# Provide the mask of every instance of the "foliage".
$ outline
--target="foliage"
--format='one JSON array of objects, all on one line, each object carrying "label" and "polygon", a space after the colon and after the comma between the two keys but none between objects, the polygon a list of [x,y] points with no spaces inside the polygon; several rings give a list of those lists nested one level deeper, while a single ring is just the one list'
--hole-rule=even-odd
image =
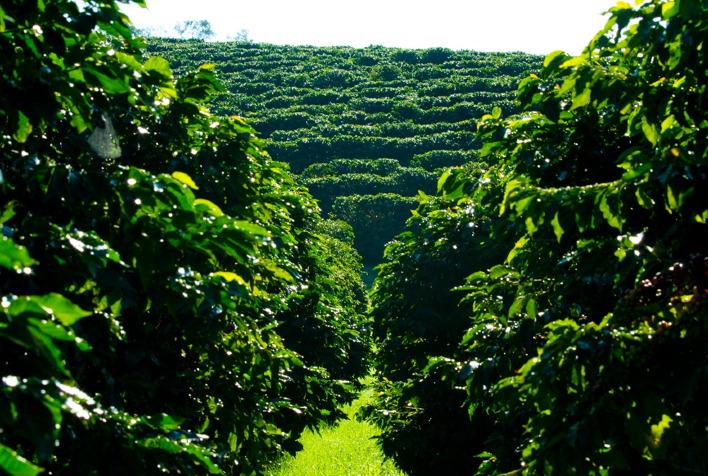
[{"label": "foliage", "polygon": [[[340,403],[352,397],[347,383],[363,373],[365,295],[354,275],[359,258],[350,248],[332,238],[324,248],[317,243],[318,210],[311,196],[288,176],[285,165],[271,160],[253,131],[240,117],[214,117],[202,104],[224,90],[208,64],[174,82],[168,62],[158,57],[143,58],[128,21],[113,1],[89,2],[82,8],[70,0],[47,2],[5,2],[0,10],[0,82],[0,120],[5,133],[0,142],[0,283],[1,287],[0,345],[0,468],[11,475],[108,473],[255,474],[284,451],[295,451],[301,430],[333,419]],[[294,352],[294,321],[305,324],[313,345]],[[293,305],[311,296],[319,292],[319,308]],[[340,272],[343,287],[333,286],[329,275]]]},{"label": "foliage", "polygon": [[362,256],[364,263],[375,263],[383,253],[383,249],[390,239],[403,229],[405,222],[417,204],[417,199],[405,197],[391,193],[382,193],[374,195],[354,195],[337,197],[332,207],[331,217],[348,222],[354,231],[355,237],[354,243],[356,248]]},{"label": "foliage", "polygon": [[[444,49],[410,50],[374,46],[362,49],[343,47],[282,46],[238,42],[228,43],[201,42],[150,38],[149,52],[170,59],[179,75],[204,63],[213,63],[229,92],[212,101],[214,110],[227,115],[238,114],[246,117],[267,143],[272,158],[289,163],[292,171],[309,179],[315,174],[332,175],[323,172],[334,161],[346,160],[357,164],[355,173],[370,174],[363,164],[384,159],[397,161],[401,168],[392,169],[385,180],[369,177],[330,177],[312,182],[303,180],[320,202],[325,214],[338,198],[351,194],[404,196],[413,201],[418,190],[433,193],[437,176],[431,173],[425,179],[420,171],[407,171],[416,156],[437,152],[446,158],[430,155],[421,166],[429,171],[463,163],[470,150],[480,147],[473,134],[477,119],[496,105],[508,113],[518,112],[518,106],[511,101],[518,82],[524,75],[540,68],[542,58],[520,53],[484,53]],[[376,245],[376,253],[360,247],[367,237],[358,237],[357,250],[368,264],[377,265],[382,259],[381,247]],[[356,225],[357,230],[373,230],[386,222],[373,220],[364,226]],[[390,241],[394,235],[383,235],[383,230],[375,230],[381,242]],[[397,220],[398,225],[387,230],[400,232],[402,220]],[[379,201],[385,209],[396,206]]]},{"label": "foliage", "polygon": [[[393,458],[408,474],[468,474],[482,448],[485,434],[478,429],[490,426],[482,414],[470,421],[463,406],[465,393],[440,383],[441,371],[429,369],[430,356],[459,357],[458,340],[467,327],[467,308],[459,303],[464,294],[453,290],[472,269],[483,270],[501,258],[504,248],[490,239],[491,217],[473,208],[470,199],[456,207],[456,199],[422,196],[420,205],[406,224],[406,228],[385,250],[386,261],[380,266],[372,295],[373,334],[379,349],[375,356],[374,364],[380,378],[376,401],[365,409],[363,414],[382,428],[381,443],[386,455]],[[478,177],[481,172],[473,165],[464,170],[464,177]]]},{"label": "foliage", "polygon": [[371,73],[370,78],[374,81],[392,81],[398,79],[401,75],[401,70],[396,66],[392,64],[385,63],[383,64],[378,64],[371,69]]},{"label": "foliage", "polygon": [[339,199],[343,199],[348,196],[376,195],[390,193],[397,193],[406,196],[415,195],[418,191],[431,192],[431,184],[434,174],[421,169],[407,168],[399,168],[398,172],[383,176],[366,173],[349,173],[328,175],[321,177],[301,179],[301,181],[319,201],[324,214],[332,211],[334,202]]},{"label": "foliage", "polygon": [[440,47],[425,49],[421,54],[421,62],[428,63],[441,64],[448,60],[455,55],[452,49]]},{"label": "foliage", "polygon": [[249,38],[249,30],[245,29],[241,29],[233,35],[231,35],[228,37],[230,41],[241,42],[245,42],[249,43],[253,41]]},{"label": "foliage", "polygon": [[416,154],[411,161],[411,167],[419,167],[429,171],[439,171],[441,174],[443,169],[462,166],[467,163],[473,163],[477,162],[478,156],[477,151],[472,150],[468,151],[444,150],[435,150],[420,154]]},{"label": "foliage", "polygon": [[[576,59],[557,51],[546,58],[542,71],[520,83],[518,96],[526,112],[505,119],[499,107],[481,120],[482,158],[494,165],[479,179],[459,171],[445,172],[438,183],[444,200],[457,200],[447,213],[454,214],[471,207],[477,216],[492,217],[487,237],[501,253],[488,254],[475,245],[466,251],[474,257],[457,262],[469,276],[455,289],[466,293],[460,318],[452,320],[458,331],[445,345],[417,337],[417,316],[438,300],[437,292],[404,291],[401,274],[385,270],[409,268],[410,254],[397,251],[402,247],[421,247],[431,239],[407,234],[386,252],[394,260],[382,268],[374,300],[374,325],[381,348],[376,366],[396,393],[387,393],[369,413],[384,429],[384,449],[404,463],[418,468],[409,446],[396,446],[399,441],[421,441],[417,451],[443,455],[450,443],[427,438],[448,429],[450,418],[415,420],[415,414],[432,411],[431,395],[437,406],[457,406],[463,396],[472,426],[459,436],[469,445],[447,459],[461,464],[452,470],[440,462],[446,473],[585,474],[696,474],[708,471],[705,430],[708,419],[703,402],[708,398],[708,362],[706,358],[706,222],[706,116],[700,105],[706,100],[706,63],[700,52],[705,43],[708,9],[703,2],[651,0],[633,7],[622,1],[610,10],[607,25]],[[426,219],[432,221],[447,209],[443,206],[428,212]],[[441,236],[455,236],[453,225],[442,225]],[[482,442],[478,460],[464,460]],[[447,382],[451,395],[439,395]]]},{"label": "foliage", "polygon": [[[278,330],[288,348],[296,351],[308,365],[319,369],[323,376],[319,378],[304,371],[299,387],[301,393],[293,395],[287,394],[295,401],[307,402],[323,414],[322,418],[330,423],[343,416],[338,407],[354,398],[354,391],[359,389],[358,379],[368,374],[369,341],[368,334],[368,299],[361,275],[362,270],[361,257],[354,249],[352,240],[336,230],[337,225],[324,221],[317,224],[311,236],[299,241],[307,245],[311,263],[303,271],[303,283],[298,290],[289,294],[286,299],[284,316],[278,316],[281,323]],[[311,427],[315,426],[312,420],[303,419]],[[352,229],[343,229],[350,234]]]},{"label": "foliage", "polygon": [[313,164],[303,171],[299,176],[306,179],[311,178],[317,178],[331,175],[348,174],[371,174],[385,176],[400,171],[401,165],[394,159],[383,159],[366,160],[350,159],[335,159],[327,163],[321,163]]},{"label": "foliage", "polygon": [[[706,94],[704,61],[691,45],[703,42],[708,8],[695,2],[656,2],[633,7],[621,3],[613,9],[606,28],[598,34],[578,59],[556,53],[548,56],[541,78],[530,78],[520,86],[520,97],[543,113],[505,123],[490,117],[483,130],[488,139],[499,137],[502,127],[513,131],[503,140],[489,140],[488,152],[507,156],[510,173],[500,211],[525,218],[525,235],[508,261],[524,275],[535,277],[522,290],[526,303],[535,301],[550,323],[543,331],[549,334],[538,354],[520,369],[519,375],[499,382],[498,393],[508,387],[522,391],[522,401],[510,403],[511,408],[534,409],[520,453],[529,471],[551,468],[560,473],[597,471],[607,469],[652,472],[706,471],[704,428],[707,414],[698,408],[707,395],[706,361],[698,342],[705,338],[705,257],[706,217],[705,114],[692,106],[702,101]],[[532,243],[552,231],[554,260],[538,264],[528,256],[552,247]],[[527,159],[542,145],[548,168]],[[603,295],[601,302],[590,296]],[[529,145],[517,145],[530,138]]]}]

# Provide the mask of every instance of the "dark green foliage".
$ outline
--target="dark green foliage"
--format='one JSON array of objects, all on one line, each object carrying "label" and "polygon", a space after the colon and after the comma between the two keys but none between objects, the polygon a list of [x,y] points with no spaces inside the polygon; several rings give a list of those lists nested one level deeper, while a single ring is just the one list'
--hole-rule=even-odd
[{"label": "dark green foliage", "polygon": [[391,112],[395,118],[401,121],[414,121],[424,116],[425,113],[418,104],[408,100],[404,100],[396,103],[393,107]]},{"label": "dark green foliage", "polygon": [[[11,475],[58,474],[256,474],[285,451],[296,451],[299,432],[336,418],[339,405],[353,396],[350,382],[366,372],[366,298],[358,273],[360,261],[350,244],[319,233],[315,200],[286,173],[287,165],[270,160],[253,129],[240,119],[212,116],[203,104],[224,90],[208,64],[174,81],[168,61],[158,57],[142,58],[141,46],[114,1],[90,2],[82,9],[72,0],[45,2],[5,2],[0,10],[0,121],[5,134],[0,141],[0,377],[0,468]],[[300,345],[296,338],[305,328],[310,345]]]},{"label": "dark green foliage", "polygon": [[441,64],[453,57],[455,53],[449,48],[436,47],[423,50],[421,53],[421,62],[426,63]]},{"label": "dark green foliage", "polygon": [[464,164],[477,162],[478,158],[478,153],[474,150],[467,151],[447,150],[435,150],[420,154],[416,154],[411,161],[411,167],[419,167],[429,171],[438,171],[442,169],[464,165]]},{"label": "dark green foliage", "polygon": [[371,174],[375,175],[386,176],[400,171],[401,167],[398,161],[394,159],[379,159],[369,160],[347,159],[335,159],[327,163],[319,163],[311,165],[300,174],[300,178],[309,179],[323,177],[331,175],[350,174]]},{"label": "dark green foliage", "polygon": [[349,223],[353,228],[355,235],[355,247],[362,256],[364,263],[376,262],[382,254],[385,246],[391,238],[401,231],[407,219],[417,204],[417,198],[403,197],[399,195],[390,193],[381,193],[376,195],[359,195],[341,196],[336,198],[332,207],[331,216]]},{"label": "dark green foliage", "polygon": [[[373,46],[368,48],[285,46],[232,43],[199,43],[161,39],[150,39],[150,50],[184,66],[214,63],[230,93],[214,100],[213,108],[221,114],[245,116],[268,143],[268,150],[273,158],[289,163],[293,172],[308,176],[303,182],[310,187],[326,213],[338,197],[353,194],[375,195],[381,192],[412,197],[420,190],[433,192],[436,178],[430,174],[426,184],[413,184],[422,176],[420,171],[406,171],[415,156],[440,150],[461,157],[479,146],[473,135],[477,119],[486,113],[491,105],[501,107],[507,114],[519,109],[511,100],[520,77],[540,68],[540,58],[519,53],[491,54],[435,48],[427,50],[405,50]],[[314,181],[310,171],[340,158],[359,162],[395,159],[404,170],[396,169],[385,179],[367,177],[333,177],[328,173]],[[459,160],[443,161],[439,165],[427,164],[423,167],[430,172],[437,166],[459,165]],[[357,248],[367,261],[372,254]],[[375,264],[381,261],[380,255],[367,262]]]},{"label": "dark green foliage", "polygon": [[341,220],[328,219],[326,220],[322,220],[318,225],[317,230],[322,234],[336,239],[345,244],[353,246],[354,240],[354,233],[352,227],[347,223]]},{"label": "dark green foliage", "polygon": [[[634,7],[621,1],[610,12],[608,23],[577,59],[556,51],[547,57],[541,73],[524,79],[517,92],[525,112],[505,118],[503,109],[495,106],[480,122],[481,158],[491,165],[481,176],[451,169],[439,178],[440,201],[409,221],[409,229],[386,249],[390,261],[381,266],[373,297],[374,330],[379,348],[375,366],[384,379],[378,402],[366,413],[383,428],[383,448],[414,473],[427,474],[701,474],[708,471],[707,442],[708,359],[704,350],[708,329],[706,301],[708,258],[706,139],[706,63],[700,52],[707,39],[708,9],[704,2],[651,0]],[[485,223],[455,255],[444,254],[448,240],[457,245],[459,221],[449,219],[467,213]],[[417,259],[426,263],[425,269],[443,269],[445,274],[416,282]],[[460,304],[449,310],[439,297],[445,293],[462,296]],[[452,420],[458,438],[444,440]],[[460,423],[459,407],[467,410],[466,426]],[[424,324],[446,318],[444,326]]]},{"label": "dark green foliage", "polygon": [[400,78],[402,73],[401,69],[395,65],[387,63],[376,65],[371,71],[370,78],[374,81],[382,81],[387,82],[396,80]]},{"label": "dark green foliage", "polygon": [[431,194],[436,175],[419,168],[403,168],[393,159],[380,159],[368,161],[345,159],[339,159],[326,164],[313,164],[301,174],[301,181],[319,202],[323,214],[331,213],[335,199],[355,195],[375,195],[389,193],[398,193],[408,196],[416,195],[420,191]]},{"label": "dark green foliage", "polygon": [[[480,453],[490,424],[483,415],[477,415],[471,422],[464,407],[465,394],[440,381],[440,370],[429,371],[430,356],[460,357],[458,339],[468,326],[466,306],[460,303],[464,294],[453,290],[473,270],[485,270],[504,256],[505,247],[490,239],[491,217],[474,208],[469,201],[459,205],[455,199],[442,199],[423,196],[420,205],[406,225],[406,230],[386,247],[386,262],[380,265],[372,296],[373,332],[380,349],[375,357],[375,367],[382,378],[378,384],[377,402],[364,413],[383,429],[381,439],[384,452],[411,474],[467,474],[480,462],[475,456]],[[465,177],[479,178],[481,171],[471,166],[465,170]]]},{"label": "dark green foliage", "polygon": [[391,52],[391,60],[398,62],[402,62],[412,64],[417,64],[420,60],[420,52],[416,50],[398,49]]}]

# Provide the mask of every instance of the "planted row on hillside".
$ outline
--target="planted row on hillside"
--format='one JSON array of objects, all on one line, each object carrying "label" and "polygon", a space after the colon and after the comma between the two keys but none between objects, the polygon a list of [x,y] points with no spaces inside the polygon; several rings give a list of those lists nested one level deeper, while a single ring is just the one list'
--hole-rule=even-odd
[{"label": "planted row on hillside", "polygon": [[376,370],[379,376],[378,400],[364,412],[383,429],[381,440],[384,451],[411,474],[497,474],[550,475],[700,474],[708,472],[708,412],[708,357],[705,346],[708,335],[708,176],[706,118],[706,58],[696,46],[706,41],[708,7],[703,2],[651,0],[634,7],[623,1],[611,9],[607,24],[577,58],[558,51],[547,56],[541,72],[522,81],[518,93],[525,113],[506,117],[496,108],[480,121],[481,157],[491,163],[487,171],[463,168],[446,171],[438,182],[441,198],[424,198],[402,234],[389,246],[372,294]]},{"label": "planted row on hillside", "polygon": [[361,262],[344,235],[318,217],[315,199],[286,172],[287,165],[271,160],[252,128],[240,119],[211,115],[204,103],[224,90],[208,65],[174,79],[167,60],[153,56],[146,59],[116,1],[53,2],[5,2],[0,10],[0,125],[4,133],[0,145],[0,471],[15,476],[95,474],[258,474],[284,452],[298,450],[297,438],[304,428],[331,422],[341,416],[340,405],[354,396],[354,381],[366,372],[366,297],[359,273]]}]

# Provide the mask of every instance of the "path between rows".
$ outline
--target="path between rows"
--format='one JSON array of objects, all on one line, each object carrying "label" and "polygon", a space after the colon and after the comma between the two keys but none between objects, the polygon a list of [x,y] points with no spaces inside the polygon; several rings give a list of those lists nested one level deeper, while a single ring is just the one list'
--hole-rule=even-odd
[{"label": "path between rows", "polygon": [[343,420],[335,426],[322,429],[319,434],[308,431],[304,433],[300,440],[304,448],[294,457],[287,457],[281,462],[281,466],[272,472],[272,476],[407,476],[391,461],[385,459],[374,438],[380,431],[369,422],[356,420],[355,414],[364,401],[370,398],[370,390],[364,390],[359,398],[344,409],[349,419]]}]

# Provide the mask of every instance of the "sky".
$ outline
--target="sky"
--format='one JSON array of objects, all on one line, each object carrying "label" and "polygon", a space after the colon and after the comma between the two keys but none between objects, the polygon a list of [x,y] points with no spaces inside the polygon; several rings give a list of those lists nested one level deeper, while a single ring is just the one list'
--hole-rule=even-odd
[{"label": "sky", "polygon": [[300,45],[365,47],[375,45],[415,49],[437,47],[488,52],[519,51],[537,54],[547,54],[558,49],[577,56],[607,20],[601,14],[616,4],[615,0],[322,0],[147,0],[148,8],[144,9],[135,5],[124,6],[123,10],[138,28],[152,28],[166,36],[174,36],[174,24],[187,20],[208,20],[221,41],[234,37],[242,30],[248,30],[248,39],[260,43]]}]

